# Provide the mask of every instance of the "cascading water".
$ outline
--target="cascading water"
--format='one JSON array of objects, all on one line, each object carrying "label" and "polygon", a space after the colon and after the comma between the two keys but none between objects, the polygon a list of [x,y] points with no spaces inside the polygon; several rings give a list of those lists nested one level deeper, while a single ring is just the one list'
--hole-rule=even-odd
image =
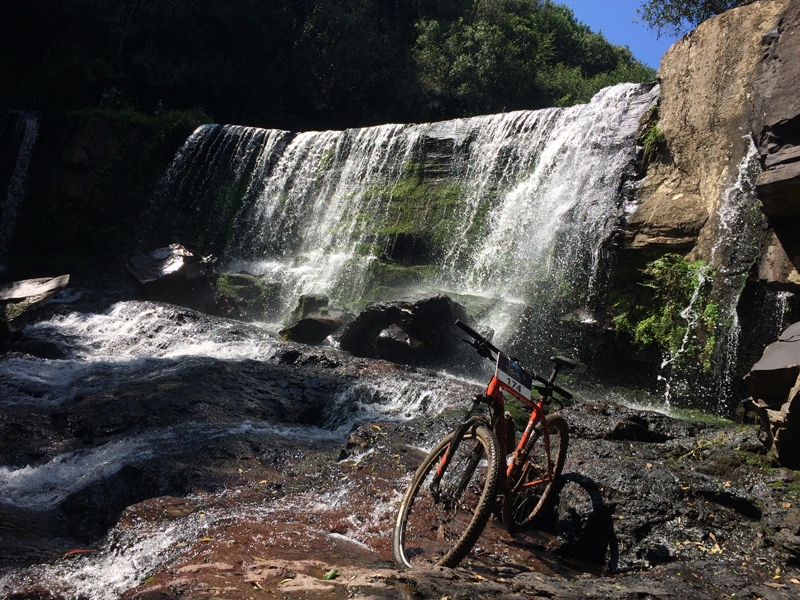
[{"label": "cascading water", "polygon": [[15,157],[6,189],[0,191],[0,261],[7,251],[9,244],[14,233],[17,211],[25,193],[25,186],[27,174],[36,140],[39,132],[38,118],[27,113],[11,112],[6,115],[5,122],[0,130],[0,141],[4,141],[3,146],[10,145],[16,148]]},{"label": "cascading water", "polygon": [[[755,190],[755,183],[761,168],[757,150],[750,137],[746,136],[743,140],[746,145],[746,153],[736,168],[736,179],[725,189],[717,212],[712,216],[713,240],[707,264],[699,269],[695,290],[688,305],[681,314],[688,325],[680,350],[665,358],[661,366],[665,374],[661,377],[666,383],[665,400],[668,407],[674,394],[697,400],[705,396],[708,407],[721,413],[729,412],[732,407],[727,404],[735,395],[735,389],[739,382],[735,372],[737,366],[741,332],[737,306],[749,274],[759,252],[763,220]],[[701,313],[710,307],[698,301],[702,288],[711,285],[708,299],[716,309],[714,329],[701,334],[714,336],[715,343],[713,352],[704,368],[704,372],[671,370],[671,366],[700,334]]]},{"label": "cascading water", "polygon": [[[620,188],[635,156],[634,138],[641,118],[657,97],[657,87],[626,84],[604,89],[588,105],[502,114],[421,125],[387,125],[363,129],[296,134],[227,126],[206,126],[196,131],[179,154],[151,207],[148,226],[158,222],[160,229],[142,236],[149,244],[181,241],[224,256],[230,270],[245,270],[281,283],[285,315],[303,293],[327,294],[337,305],[356,306],[371,298],[385,298],[416,290],[444,289],[477,308],[482,321],[496,330],[500,340],[513,344],[519,330],[524,336],[546,328],[546,323],[584,305],[597,289],[598,276],[606,266],[604,249],[623,214]],[[219,216],[231,214],[236,205],[236,216],[228,222]],[[188,235],[198,223],[207,224]]]}]

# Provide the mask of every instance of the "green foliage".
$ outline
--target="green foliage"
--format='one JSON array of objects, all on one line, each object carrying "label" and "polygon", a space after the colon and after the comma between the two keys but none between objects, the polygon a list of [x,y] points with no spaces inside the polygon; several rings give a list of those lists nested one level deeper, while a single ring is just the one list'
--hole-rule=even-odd
[{"label": "green foliage", "polygon": [[655,72],[633,59],[628,49],[616,46],[575,19],[568,7],[546,0],[267,0],[121,0],[5,0],[0,9],[0,105],[31,109],[66,110],[99,107],[119,110],[129,106],[148,113],[170,107],[187,109],[202,104],[218,121],[297,130],[357,126],[394,121],[416,121],[586,101],[602,86],[624,81],[652,81]]},{"label": "green foliage", "polygon": [[667,157],[668,149],[667,151],[666,139],[659,127],[659,108],[657,105],[652,107],[645,116],[645,124],[636,143],[642,146],[643,150],[642,155],[642,168],[645,169],[649,164],[658,160],[663,160]]},{"label": "green foliage", "polygon": [[660,258],[648,264],[644,271],[644,281],[640,283],[637,293],[616,303],[614,308],[618,313],[613,320],[617,331],[632,334],[635,345],[643,349],[650,347],[658,348],[669,360],[673,368],[696,361],[700,362],[706,370],[710,368],[716,341],[716,331],[719,319],[719,307],[711,298],[714,270],[702,261],[691,263],[678,254],[666,254]]},{"label": "green foliage", "polygon": [[422,20],[417,25],[418,36],[414,48],[414,57],[420,73],[420,82],[432,106],[446,115],[456,106],[460,114],[474,114],[553,105],[568,105],[587,101],[603,87],[624,81],[644,82],[654,79],[654,71],[635,60],[628,49],[610,44],[602,35],[593,33],[575,19],[568,7],[550,2],[498,1],[477,3],[472,18],[462,17],[450,23],[443,23],[436,20]]},{"label": "green foliage", "polygon": [[681,35],[708,19],[730,9],[750,4],[756,0],[646,0],[637,11],[642,21],[660,37],[664,35]]}]

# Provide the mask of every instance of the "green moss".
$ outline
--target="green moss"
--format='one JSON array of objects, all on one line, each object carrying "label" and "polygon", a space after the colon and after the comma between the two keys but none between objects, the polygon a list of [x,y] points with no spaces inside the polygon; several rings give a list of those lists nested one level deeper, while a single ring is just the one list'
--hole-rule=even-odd
[{"label": "green moss", "polygon": [[386,254],[382,247],[375,245],[361,243],[357,243],[353,254],[358,257],[373,257],[385,263],[392,263],[391,259]]},{"label": "green moss", "polygon": [[775,461],[773,457],[769,455],[765,455],[748,452],[739,452],[739,458],[742,463],[743,464],[755,469],[763,470],[767,472],[771,471],[775,465]]},{"label": "green moss", "polygon": [[[453,233],[456,229],[453,221],[455,209],[465,194],[463,185],[456,182],[428,181],[420,176],[418,166],[406,164],[406,174],[394,183],[381,184],[373,186],[365,192],[365,199],[372,201],[371,205],[379,204],[383,209],[367,215],[361,215],[357,217],[362,228],[370,228],[365,232],[393,238],[402,235],[412,235],[442,248],[451,241]],[[375,216],[377,212],[380,215],[376,223]]]},{"label": "green moss", "polygon": [[246,300],[249,316],[263,316],[273,314],[279,306],[280,294],[280,283],[266,281],[258,277],[246,274],[223,274],[217,280],[216,286],[218,291],[223,294],[234,298]]},{"label": "green moss", "polygon": [[657,105],[650,108],[643,120],[645,124],[640,133],[637,143],[642,146],[641,167],[644,169],[650,164],[657,161],[664,161],[668,155],[668,151],[665,137],[659,126],[659,108]]},{"label": "green moss", "polygon": [[666,254],[660,258],[648,264],[643,272],[643,280],[633,293],[615,297],[612,312],[616,313],[613,322],[617,331],[631,334],[635,345],[641,349],[656,347],[668,358],[673,368],[686,364],[700,362],[705,370],[709,370],[716,343],[716,332],[719,326],[719,305],[710,298],[716,272],[701,260],[691,263],[678,254]]},{"label": "green moss", "polygon": [[703,423],[724,428],[736,428],[741,427],[734,422],[718,415],[697,409],[680,408],[670,409],[670,414],[675,417],[686,421]]},{"label": "green moss", "polygon": [[370,287],[383,287],[407,289],[431,281],[438,273],[440,268],[436,265],[428,265],[402,266],[394,264],[388,264],[377,260],[371,262],[368,271],[369,283]]},{"label": "green moss", "polygon": [[25,301],[20,302],[7,302],[2,305],[2,314],[0,314],[0,321],[8,322],[21,316],[30,305],[30,303]]},{"label": "green moss", "polygon": [[320,160],[319,169],[321,171],[327,170],[331,163],[334,156],[334,149],[328,147],[323,153]]}]

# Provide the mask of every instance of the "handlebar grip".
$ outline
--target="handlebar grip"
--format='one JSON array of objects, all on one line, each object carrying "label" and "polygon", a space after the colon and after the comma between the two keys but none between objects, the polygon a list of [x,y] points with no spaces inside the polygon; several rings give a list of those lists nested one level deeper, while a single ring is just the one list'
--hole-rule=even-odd
[{"label": "handlebar grip", "polygon": [[468,325],[460,320],[456,320],[455,325],[461,329],[466,333],[475,339],[478,344],[484,346],[493,352],[500,353],[500,350],[493,345],[484,337]]}]

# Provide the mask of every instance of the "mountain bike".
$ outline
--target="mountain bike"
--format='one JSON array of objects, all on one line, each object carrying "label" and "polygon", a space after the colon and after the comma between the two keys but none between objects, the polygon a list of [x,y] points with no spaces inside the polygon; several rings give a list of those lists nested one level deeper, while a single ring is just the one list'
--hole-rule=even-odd
[{"label": "mountain bike", "polygon": [[[495,362],[495,372],[485,392],[473,397],[471,407],[460,424],[434,447],[418,467],[402,499],[393,532],[393,552],[395,561],[400,568],[433,565],[455,567],[471,550],[491,516],[498,493],[503,495],[503,519],[510,533],[522,531],[533,525],[552,503],[557,492],[556,482],[565,463],[568,441],[568,425],[560,415],[545,416],[545,407],[552,402],[554,392],[568,401],[573,396],[555,383],[559,370],[577,367],[575,360],[560,356],[552,357],[553,371],[548,379],[528,371],[493,345],[490,341],[460,320],[456,325],[474,339],[464,341],[476,349],[479,355]],[[520,400],[532,412],[517,443],[513,419],[505,407],[504,392]]]}]

